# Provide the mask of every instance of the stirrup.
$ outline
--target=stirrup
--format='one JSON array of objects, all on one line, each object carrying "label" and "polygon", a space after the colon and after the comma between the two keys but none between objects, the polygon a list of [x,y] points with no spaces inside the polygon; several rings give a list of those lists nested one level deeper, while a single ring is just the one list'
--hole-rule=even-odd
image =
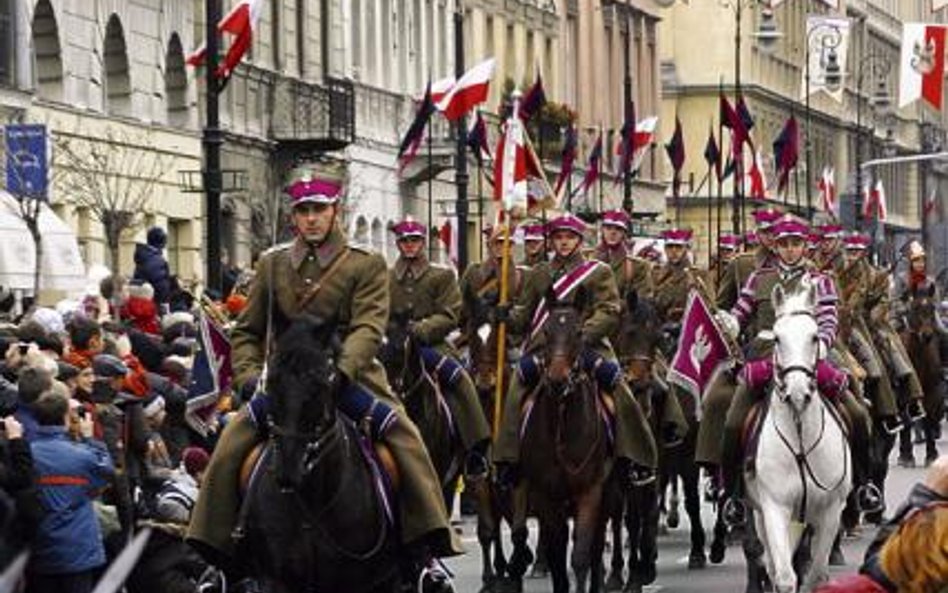
[{"label": "stirrup", "polygon": [[922,404],[918,399],[910,401],[907,407],[908,416],[911,422],[915,422],[926,417],[926,413]]},{"label": "stirrup", "polygon": [[453,575],[447,567],[442,563],[440,559],[432,558],[432,560],[422,567],[417,580],[417,593],[454,593],[454,588],[452,579]]},{"label": "stirrup", "polygon": [[466,457],[464,467],[464,478],[466,482],[471,483],[477,482],[483,480],[489,475],[490,469],[490,464],[485,455],[477,451],[469,451]]},{"label": "stirrup", "polygon": [[880,423],[884,431],[889,435],[897,435],[901,431],[903,424],[898,418],[897,416],[890,416],[882,419]]},{"label": "stirrup", "polygon": [[654,483],[656,480],[656,472],[652,469],[644,466],[636,465],[632,465],[628,470],[628,479],[633,487],[642,487]]},{"label": "stirrup", "polygon": [[874,513],[883,511],[885,509],[881,492],[875,484],[869,482],[858,487],[856,493],[856,503],[860,511],[864,513]]},{"label": "stirrup", "polygon": [[747,517],[747,507],[745,502],[739,498],[732,496],[726,499],[722,512],[723,519],[729,527],[742,527],[746,525]]}]

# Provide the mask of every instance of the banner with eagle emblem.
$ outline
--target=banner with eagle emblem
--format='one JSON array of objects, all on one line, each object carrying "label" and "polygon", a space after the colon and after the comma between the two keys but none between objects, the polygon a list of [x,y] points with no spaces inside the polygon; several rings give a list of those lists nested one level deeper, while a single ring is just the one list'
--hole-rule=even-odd
[{"label": "banner with eagle emblem", "polygon": [[719,373],[728,369],[733,363],[731,348],[703,299],[696,290],[691,290],[683,317],[677,348],[668,372],[668,382],[678,385],[696,399],[696,412],[700,420],[701,413],[701,401]]}]

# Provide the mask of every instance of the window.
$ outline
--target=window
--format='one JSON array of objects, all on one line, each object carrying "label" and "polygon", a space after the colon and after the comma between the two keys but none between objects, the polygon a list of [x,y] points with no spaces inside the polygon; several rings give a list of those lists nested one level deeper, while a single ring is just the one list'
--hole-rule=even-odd
[{"label": "window", "polygon": [[32,26],[32,43],[34,54],[34,87],[40,97],[47,99],[62,100],[63,70],[58,32],[58,27],[53,8],[48,0],[42,0],[36,5]]},{"label": "window", "polygon": [[15,0],[0,0],[0,86],[13,86],[15,82],[15,41],[16,37],[15,24]]},{"label": "window", "polygon": [[108,21],[104,43],[104,54],[106,105],[106,112],[121,115],[131,115],[131,88],[128,58],[123,27],[117,15],[113,14]]},{"label": "window", "polygon": [[188,123],[187,80],[183,50],[179,36],[174,32],[169,42],[165,60],[165,97],[167,112],[167,121],[169,125],[182,127]]}]

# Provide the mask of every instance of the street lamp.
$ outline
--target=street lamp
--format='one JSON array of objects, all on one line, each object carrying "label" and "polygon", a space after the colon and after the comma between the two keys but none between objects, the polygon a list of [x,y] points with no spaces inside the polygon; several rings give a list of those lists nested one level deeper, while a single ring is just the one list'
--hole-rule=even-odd
[{"label": "street lamp", "polygon": [[[741,65],[742,21],[743,11],[757,5],[761,5],[759,29],[751,35],[758,40],[758,47],[764,54],[772,51],[781,35],[777,28],[772,8],[769,0],[718,0],[721,7],[732,10],[735,18],[735,92],[740,95],[741,89]],[[735,181],[735,190],[732,202],[732,232],[740,236],[743,219],[744,209],[744,175],[737,175]]]},{"label": "street lamp", "polygon": [[[633,32],[633,16],[635,9],[632,5],[612,0],[602,0],[602,8],[611,7],[622,17],[626,30],[623,39],[624,72],[623,93],[623,120],[627,125],[631,125],[634,129],[625,131],[629,134],[634,134],[635,121],[630,121],[633,117],[632,79],[631,68],[631,39]],[[623,171],[623,194],[622,209],[629,215],[633,215],[634,205],[632,197],[632,176],[631,167]],[[661,7],[670,7],[676,0],[669,0],[665,2],[658,2]]]},{"label": "street lamp", "polygon": [[[468,203],[467,197],[469,176],[467,170],[467,132],[466,117],[462,116],[457,123],[456,166],[456,212],[458,229],[457,250],[458,272],[463,275],[468,263],[468,249],[467,245]],[[455,51],[455,77],[459,81],[464,73],[464,37],[463,33],[464,5],[463,0],[456,0],[453,18]]]},{"label": "street lamp", "polygon": [[805,67],[805,93],[806,138],[805,143],[807,217],[811,222],[813,217],[812,174],[812,145],[811,130],[812,124],[810,100],[811,67],[811,53],[814,49],[814,44],[819,52],[820,65],[824,73],[824,87],[830,92],[834,92],[839,89],[842,77],[836,50],[842,40],[842,36],[839,26],[823,22],[812,28],[808,33],[806,38]]},{"label": "street lamp", "polygon": [[866,73],[866,67],[869,66],[869,74],[875,78],[874,90],[868,101],[871,108],[878,112],[883,112],[891,106],[892,102],[888,89],[888,76],[892,66],[891,62],[884,54],[870,53],[859,61],[857,69],[856,96],[856,140],[855,153],[856,175],[856,189],[854,202],[856,229],[862,231],[863,189],[863,183],[861,162],[862,154],[862,89]]}]

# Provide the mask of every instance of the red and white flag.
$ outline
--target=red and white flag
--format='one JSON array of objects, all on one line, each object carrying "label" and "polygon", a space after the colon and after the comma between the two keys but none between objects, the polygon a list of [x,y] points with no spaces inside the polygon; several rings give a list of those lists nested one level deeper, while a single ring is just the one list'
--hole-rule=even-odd
[{"label": "red and white flag", "polygon": [[924,205],[924,215],[926,218],[931,215],[936,211],[937,205],[937,188],[933,187],[930,192],[928,197]]},{"label": "red and white flag", "polygon": [[503,202],[503,208],[508,211],[518,207],[526,210],[528,206],[528,167],[523,124],[518,115],[519,106],[515,103],[512,113],[505,123],[505,128],[502,134],[495,152],[494,171],[494,199]]},{"label": "red and white flag", "polygon": [[494,58],[490,58],[469,69],[444,96],[437,106],[438,110],[442,112],[448,120],[453,121],[462,117],[477,105],[486,101],[488,96],[490,82],[493,76],[495,63]]},{"label": "red and white flag", "polygon": [[867,183],[864,193],[864,203],[863,214],[864,218],[868,220],[874,218],[880,221],[887,221],[887,207],[884,187],[881,178],[870,188]]},{"label": "red and white flag", "polygon": [[758,150],[755,154],[749,173],[748,173],[750,189],[750,195],[753,199],[762,200],[766,199],[767,185],[764,175],[764,169],[761,152]]},{"label": "red and white flag", "polygon": [[[217,76],[221,78],[227,78],[238,65],[243,56],[250,47],[253,39],[253,32],[256,28],[263,8],[263,0],[240,0],[229,13],[224,16],[218,24],[217,30],[221,33],[230,33],[233,38],[223,61],[218,67]],[[198,66],[204,63],[206,58],[206,46],[202,46],[190,55],[185,62],[192,66]]]},{"label": "red and white flag", "polygon": [[658,122],[658,116],[651,116],[637,122],[633,138],[633,151],[630,169],[633,172],[638,171],[648,150],[653,146],[655,138],[655,132]]},{"label": "red and white flag", "polygon": [[827,166],[823,170],[820,178],[818,182],[818,188],[821,194],[822,207],[824,211],[832,215],[834,219],[838,219],[839,215],[839,206],[836,193],[835,178],[835,168]]},{"label": "red and white flag", "polygon": [[450,76],[436,81],[431,84],[431,98],[434,104],[436,105],[441,102],[454,86],[457,80],[452,76]]},{"label": "red and white flag", "polygon": [[457,225],[456,217],[447,217],[439,230],[439,238],[451,262],[456,266],[458,259],[458,235],[454,230]]},{"label": "red and white flag", "polygon": [[904,23],[903,28],[900,68],[901,75],[899,107],[903,107],[919,99],[923,99],[938,110],[942,109],[945,59],[946,26],[921,23]]}]

